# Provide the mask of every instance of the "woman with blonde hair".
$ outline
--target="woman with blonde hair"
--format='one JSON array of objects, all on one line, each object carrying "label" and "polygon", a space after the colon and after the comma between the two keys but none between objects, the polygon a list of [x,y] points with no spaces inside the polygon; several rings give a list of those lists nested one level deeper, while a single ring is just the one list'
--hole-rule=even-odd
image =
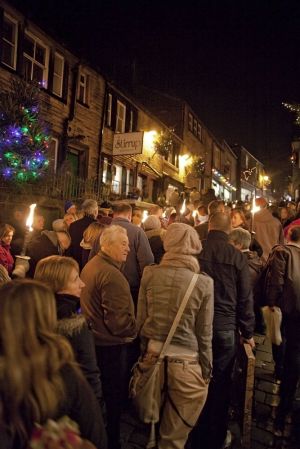
[{"label": "woman with blonde hair", "polygon": [[73,258],[60,256],[50,256],[39,261],[33,278],[48,285],[55,295],[57,316],[58,321],[56,329],[58,333],[67,338],[71,344],[75,355],[76,360],[79,364],[86,378],[93,390],[101,408],[104,408],[100,373],[96,359],[94,340],[92,333],[85,318],[80,312],[80,294],[82,289],[85,285],[81,280],[79,276],[79,268],[78,264]]},{"label": "woman with blonde hair", "polygon": [[92,249],[95,256],[99,252],[100,248],[100,244],[99,240],[104,228],[107,226],[98,222],[92,222],[86,229],[83,234],[83,238],[80,244],[82,248],[82,268],[84,267],[90,258],[90,254]]},{"label": "woman with blonde hair", "polygon": [[1,449],[13,448],[18,449],[26,448],[35,424],[43,424],[50,418],[56,420],[63,416],[67,415],[78,424],[83,437],[91,441],[97,448],[101,449],[106,447],[105,431],[101,419],[100,411],[96,400],[91,390],[75,364],[72,350],[66,339],[54,333],[57,323],[54,296],[50,289],[41,283],[30,280],[15,280],[0,286],[0,445]]}]

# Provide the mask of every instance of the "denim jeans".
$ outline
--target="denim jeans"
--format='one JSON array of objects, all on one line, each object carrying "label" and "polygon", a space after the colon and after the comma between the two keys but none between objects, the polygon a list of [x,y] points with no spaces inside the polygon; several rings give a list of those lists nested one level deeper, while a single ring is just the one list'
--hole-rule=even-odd
[{"label": "denim jeans", "polygon": [[235,330],[214,330],[213,339],[213,377],[209,387],[207,400],[194,431],[192,432],[191,443],[193,449],[220,449],[225,439],[228,425],[228,414],[230,402],[231,386],[232,381],[231,378],[237,351],[237,335]]}]

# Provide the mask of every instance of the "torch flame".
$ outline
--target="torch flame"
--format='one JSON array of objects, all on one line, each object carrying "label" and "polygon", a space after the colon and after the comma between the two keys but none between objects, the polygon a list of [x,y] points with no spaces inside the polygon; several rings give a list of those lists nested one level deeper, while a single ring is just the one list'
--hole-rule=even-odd
[{"label": "torch flame", "polygon": [[149,214],[150,213],[146,210],[143,211],[142,223],[144,223],[146,220]]},{"label": "torch flame", "polygon": [[180,214],[182,214],[183,215],[186,209],[186,199],[184,199],[182,206],[180,210]]},{"label": "torch flame", "polygon": [[31,231],[33,230],[32,226],[34,214],[34,209],[35,211],[36,204],[31,204],[30,207],[30,211],[28,217],[26,221],[26,226],[28,227],[29,231]]},{"label": "torch flame", "polygon": [[260,207],[258,206],[256,206],[256,198],[254,195],[252,202],[252,207],[251,212],[253,215],[260,210]]},{"label": "torch flame", "polygon": [[192,214],[193,217],[196,218],[198,214],[197,210],[194,210]]}]

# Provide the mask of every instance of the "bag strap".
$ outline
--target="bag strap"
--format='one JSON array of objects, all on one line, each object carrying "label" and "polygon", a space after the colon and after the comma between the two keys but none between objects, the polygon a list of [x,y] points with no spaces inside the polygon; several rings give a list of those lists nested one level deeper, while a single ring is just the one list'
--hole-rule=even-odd
[{"label": "bag strap", "polygon": [[163,346],[158,360],[161,361],[164,357],[167,350],[175,332],[178,326],[180,320],[187,304],[189,298],[191,294],[198,279],[198,274],[194,273],[189,286],[185,294],[178,310],[175,318],[168,335],[166,340]]}]

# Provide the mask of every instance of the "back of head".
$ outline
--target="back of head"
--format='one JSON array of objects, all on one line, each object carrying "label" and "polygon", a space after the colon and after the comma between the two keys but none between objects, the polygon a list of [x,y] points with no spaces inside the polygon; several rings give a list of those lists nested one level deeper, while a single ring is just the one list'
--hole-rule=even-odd
[{"label": "back of head", "polygon": [[200,253],[202,246],[199,238],[197,233],[194,228],[189,225],[182,223],[173,223],[168,226],[164,239],[163,245],[166,252],[170,252],[185,255],[196,255]]},{"label": "back of head", "polygon": [[60,372],[63,365],[74,361],[71,348],[67,341],[54,333],[56,324],[56,315],[54,295],[46,286],[41,283],[31,280],[15,280],[0,286],[0,333],[1,399],[0,424],[8,425],[12,431],[19,435],[21,441],[30,435],[34,422],[42,422],[54,415],[64,395],[64,385]]},{"label": "back of head", "polygon": [[79,267],[77,262],[73,258],[61,256],[53,255],[40,260],[37,264],[34,275],[34,279],[43,282],[49,286],[54,293],[56,293],[64,289],[69,281],[72,269],[74,269],[79,273]]},{"label": "back of head", "polygon": [[105,225],[98,222],[93,222],[87,227],[83,234],[83,238],[86,243],[90,243],[92,245],[97,238],[98,240],[105,227]]},{"label": "back of head", "polygon": [[156,215],[149,215],[143,224],[144,229],[145,231],[159,229],[161,228],[161,223],[159,219]]},{"label": "back of head", "polygon": [[86,199],[82,204],[81,208],[85,215],[94,216],[92,217],[97,217],[98,213],[98,204],[96,200],[90,199]]},{"label": "back of head", "polygon": [[232,230],[229,235],[229,239],[233,242],[234,246],[238,246],[243,250],[248,250],[251,242],[251,236],[250,232],[245,229],[239,227]]},{"label": "back of head", "polygon": [[256,206],[262,208],[260,209],[265,209],[267,206],[267,200],[263,197],[257,197],[255,200],[255,202]]},{"label": "back of head", "polygon": [[163,211],[162,207],[158,205],[155,205],[149,209],[151,210],[149,211],[150,215],[154,215],[161,216]]},{"label": "back of head", "polygon": [[117,203],[119,204],[115,204],[112,206],[113,212],[114,217],[123,216],[127,216],[132,214],[132,208],[130,204],[124,203]]},{"label": "back of head", "polygon": [[289,241],[300,244],[300,226],[296,225],[293,226],[291,226],[288,232],[288,237]]},{"label": "back of head", "polygon": [[223,212],[216,212],[210,216],[209,223],[209,228],[208,226],[209,231],[215,230],[224,232],[228,234],[230,233],[231,229],[231,219],[229,215]]},{"label": "back of head", "polygon": [[212,200],[208,205],[208,214],[211,215],[217,212],[224,212],[224,202],[221,200]]}]

